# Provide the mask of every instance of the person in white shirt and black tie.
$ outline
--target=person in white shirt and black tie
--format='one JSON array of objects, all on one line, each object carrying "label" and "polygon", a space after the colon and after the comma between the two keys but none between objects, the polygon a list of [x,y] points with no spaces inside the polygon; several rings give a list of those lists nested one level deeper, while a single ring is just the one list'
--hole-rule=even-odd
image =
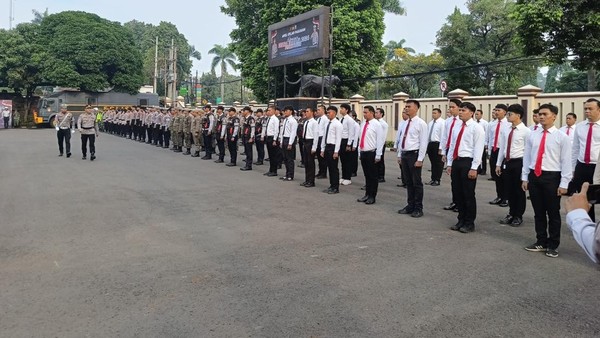
[{"label": "person in white shirt and black tie", "polygon": [[525,148],[522,175],[522,189],[529,192],[534,212],[535,228],[537,241],[524,249],[528,251],[537,252],[545,252],[548,257],[558,257],[558,247],[560,243],[560,232],[561,226],[560,203],[561,196],[566,194],[569,183],[572,177],[571,146],[568,137],[557,129],[554,125],[559,108],[550,104],[542,104],[539,109],[539,120],[541,128],[531,133]]},{"label": "person in white shirt and black tie", "polygon": [[441,118],[442,113],[440,109],[434,108],[432,111],[432,119],[428,124],[428,141],[427,154],[431,163],[431,180],[428,184],[432,186],[439,186],[442,174],[443,168],[442,156],[439,153],[439,146],[441,137],[442,137],[445,119]]},{"label": "person in white shirt and black tie", "polygon": [[350,111],[350,105],[345,103],[340,105],[341,122],[343,127],[341,144],[340,149],[340,159],[342,171],[342,176],[340,180],[340,184],[345,185],[350,185],[351,183],[352,172],[351,153],[355,139],[355,123],[351,116],[347,115]]},{"label": "person in white shirt and black tie", "polygon": [[294,164],[297,129],[298,122],[293,115],[294,110],[292,106],[286,106],[284,109],[284,123],[280,134],[280,138],[279,142],[281,146],[281,151],[283,155],[283,163],[285,164],[286,172],[285,176],[284,176],[279,179],[286,181],[293,181],[295,166]]},{"label": "person in white shirt and black tie", "polygon": [[480,164],[482,153],[484,150],[484,140],[485,134],[482,126],[474,121],[473,118],[476,108],[471,102],[464,102],[460,105],[459,114],[460,123],[456,127],[451,136],[451,143],[447,157],[447,172],[451,175],[453,196],[455,198],[458,210],[458,222],[449,229],[466,233],[473,232],[475,228],[475,221],[477,213],[477,208],[475,195],[476,181],[478,176],[477,171]]},{"label": "person in white shirt and black tie", "polygon": [[[506,104],[498,104],[494,109],[497,119],[489,124],[488,140],[487,140],[489,159],[490,157],[490,169],[495,168],[497,162],[499,151],[499,142],[502,129],[509,127],[509,123],[506,118],[507,108]],[[496,198],[488,203],[494,205],[498,205],[502,207],[507,207],[508,205],[507,199],[505,195],[503,179],[502,176],[498,176],[494,170],[491,170],[491,176],[495,182],[496,190]]]},{"label": "person in white shirt and black tie", "polygon": [[497,176],[502,176],[505,187],[505,196],[507,197],[509,205],[509,213],[500,223],[516,227],[521,225],[523,221],[522,217],[526,208],[526,197],[525,193],[521,188],[521,178],[523,163],[523,156],[525,147],[525,143],[532,131],[522,123],[522,118],[524,114],[524,110],[522,106],[518,104],[514,104],[508,107],[508,120],[511,124],[511,126],[502,130],[500,137],[500,149],[495,169]]},{"label": "person in white shirt and black tie", "polygon": [[269,158],[269,171],[263,175],[271,177],[277,176],[278,165],[279,149],[278,145],[279,129],[279,120],[275,113],[275,107],[269,106],[266,114],[267,116],[264,129],[264,141],[266,145]]},{"label": "person in white shirt and black tie", "polygon": [[323,192],[330,194],[335,194],[339,193],[339,173],[338,164],[339,152],[341,144],[343,127],[340,121],[336,119],[337,112],[337,107],[333,106],[327,107],[327,115],[328,121],[324,121],[321,123],[325,123],[325,129],[323,135],[321,156],[325,159],[329,173],[330,187]]},{"label": "person in white shirt and black tie", "polygon": [[[385,112],[383,108],[376,108],[375,118],[379,121],[383,129],[384,134],[387,138],[388,128],[389,128],[387,123],[384,118],[385,114]],[[385,152],[383,148],[382,151],[382,156],[381,161],[378,162],[376,166],[377,166],[378,170],[378,179],[380,183],[386,182],[385,181]]]},{"label": "person in white shirt and black tie", "polygon": [[376,164],[381,160],[383,147],[381,147],[385,142],[385,137],[382,126],[375,117],[375,109],[371,106],[365,106],[363,112],[365,120],[360,129],[359,155],[366,182],[365,191],[365,195],[356,201],[370,205],[375,203],[378,189],[378,173]]},{"label": "person in white shirt and black tie", "polygon": [[[458,117],[459,112],[459,108],[463,101],[455,98],[449,100],[447,114],[451,115],[445,120],[445,125],[443,134],[442,138],[440,142],[440,155],[442,155],[442,161],[447,163],[447,156],[451,142],[451,138],[453,133],[456,126],[460,124],[460,120]],[[454,196],[452,196],[452,202],[447,206],[442,207],[445,210],[450,210],[458,212]]]},{"label": "person in white shirt and black tie", "polygon": [[572,143],[574,138],[575,132],[577,119],[577,115],[573,113],[568,113],[566,117],[566,123],[562,128],[561,126],[560,131],[564,133],[568,136],[569,136]]},{"label": "person in white shirt and black tie", "polygon": [[318,125],[314,117],[314,110],[308,106],[305,111],[305,118],[302,135],[303,139],[303,149],[300,150],[304,152],[305,177],[305,181],[299,185],[309,188],[315,186],[315,156],[317,147],[316,140],[318,137]]},{"label": "person in white shirt and black tie", "polygon": [[323,179],[327,178],[327,164],[325,159],[321,155],[324,151],[325,145],[324,147],[323,139],[328,120],[326,113],[326,107],[323,105],[319,105],[317,108],[317,114],[315,118],[318,124],[319,136],[317,143],[317,149],[318,171],[316,177],[318,179]]},{"label": "person in white shirt and black tie", "polygon": [[[484,151],[482,157],[482,161],[480,166],[478,170],[478,174],[481,175],[486,175],[487,171],[487,137],[485,138]],[[475,115],[474,114],[475,120],[476,122],[480,124],[483,128],[484,132],[487,136],[488,125],[489,123],[485,120],[483,118],[483,112],[481,109],[477,109]]]},{"label": "person in white shirt and black tie", "polygon": [[428,132],[427,125],[424,120],[417,116],[420,106],[419,100],[406,100],[406,111],[408,118],[405,124],[399,144],[399,152],[402,169],[407,187],[407,205],[402,209],[397,212],[401,214],[410,214],[413,218],[423,217],[423,192],[422,173],[423,161],[427,152],[428,142]]}]

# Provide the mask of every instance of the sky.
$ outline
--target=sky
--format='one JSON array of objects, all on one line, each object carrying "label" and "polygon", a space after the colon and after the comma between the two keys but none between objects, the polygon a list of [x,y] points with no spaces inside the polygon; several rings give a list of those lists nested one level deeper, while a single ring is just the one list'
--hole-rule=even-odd
[{"label": "sky", "polygon": [[[12,0],[14,13],[13,27],[22,22],[30,22],[33,18],[32,9],[42,12],[47,8],[50,14],[70,10],[76,10],[94,13],[109,20],[124,23],[135,19],[156,25],[162,21],[167,21],[176,25],[180,33],[185,35],[189,43],[202,53],[202,61],[194,61],[193,73],[196,69],[200,73],[210,71],[212,56],[208,52],[215,44],[226,45],[231,42],[229,34],[235,27],[235,20],[220,12],[220,6],[225,4],[225,0],[179,0],[172,3],[147,0],[104,0],[100,1],[78,0]],[[386,14],[385,19],[386,30],[383,39],[384,44],[391,40],[406,40],[405,46],[413,48],[419,53],[432,53],[435,48],[436,34],[456,6],[465,11],[465,0],[403,0],[402,2],[407,11],[407,16]],[[11,0],[0,0],[0,28],[9,28],[9,8]],[[166,8],[170,4],[172,8]]]}]

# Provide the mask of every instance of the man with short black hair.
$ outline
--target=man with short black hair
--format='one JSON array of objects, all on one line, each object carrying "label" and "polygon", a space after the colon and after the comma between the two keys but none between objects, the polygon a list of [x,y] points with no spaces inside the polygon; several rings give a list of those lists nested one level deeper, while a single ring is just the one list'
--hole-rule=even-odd
[{"label": "man with short black hair", "polygon": [[[509,127],[509,123],[506,118],[507,106],[504,104],[497,104],[494,109],[497,119],[489,124],[488,141],[487,139],[488,153],[490,160],[490,169],[495,168],[499,153],[499,143],[502,130]],[[503,179],[502,176],[498,176],[495,170],[491,170],[491,176],[495,182],[496,192],[496,198],[488,203],[491,204],[503,207],[507,207],[508,203],[505,195]]]},{"label": "man with short black hair", "polygon": [[[484,132],[487,136],[488,126],[489,122],[484,119],[483,118],[483,112],[481,109],[477,109],[474,118],[475,116],[475,121],[480,124],[483,128]],[[481,175],[486,175],[487,169],[487,137],[484,146],[484,151],[482,157],[482,161],[480,166],[478,170],[478,174]]]},{"label": "man with short black hair", "polygon": [[566,124],[562,127],[559,130],[564,133],[570,138],[572,144],[574,138],[576,126],[577,119],[577,115],[573,113],[568,113],[566,117]]},{"label": "man with short black hair", "polygon": [[439,108],[432,108],[432,119],[428,124],[428,139],[427,154],[431,163],[431,181],[426,184],[433,186],[439,186],[440,184],[443,167],[442,157],[439,153],[439,145],[442,137],[445,119],[441,118],[442,112]]},{"label": "man with short black hair", "polygon": [[[459,113],[459,108],[462,103],[459,99],[454,98],[449,100],[447,114],[449,115],[445,121],[444,131],[442,138],[440,142],[440,155],[442,155],[442,161],[447,163],[447,156],[451,142],[451,138],[454,131],[455,126],[460,123],[458,115]],[[456,202],[454,196],[452,196],[452,202],[447,206],[443,207],[444,210],[451,210],[457,212]]]},{"label": "man with short black hair", "polygon": [[357,199],[357,202],[363,202],[368,205],[375,204],[378,188],[378,175],[376,166],[377,162],[381,160],[382,149],[381,145],[385,143],[385,139],[381,125],[375,118],[375,110],[372,106],[368,105],[364,107],[363,113],[365,120],[361,127],[359,148],[358,150],[366,182],[365,189],[365,195],[361,198]]},{"label": "man with short black hair", "polygon": [[284,181],[291,181],[294,179],[295,167],[294,169],[295,150],[298,124],[293,115],[294,109],[291,105],[284,107],[284,123],[280,135],[279,143],[281,147],[281,151],[283,155],[283,161],[286,169],[286,173],[283,177],[279,178]]},{"label": "man with short black hair", "polygon": [[[378,172],[378,177],[379,183],[385,182],[385,143],[382,149],[382,157],[380,161],[376,164]],[[381,125],[383,130],[384,135],[387,139],[387,137],[389,127],[387,122],[384,120],[385,112],[383,108],[376,108],[375,117]]]},{"label": "man with short black hair", "polygon": [[341,123],[343,128],[342,133],[342,139],[340,149],[340,159],[342,171],[342,176],[340,180],[340,184],[345,185],[350,185],[351,183],[352,172],[351,153],[355,139],[355,122],[348,114],[351,108],[349,104],[344,103],[340,105]]},{"label": "man with short black hair", "polygon": [[245,157],[245,166],[239,169],[242,171],[248,171],[252,170],[253,158],[253,148],[255,136],[255,120],[252,114],[252,109],[247,106],[242,109],[242,115],[244,119],[244,122],[242,130],[242,143],[244,147]]},{"label": "man with short black hair", "polygon": [[339,152],[341,144],[343,127],[339,120],[335,119],[338,111],[336,106],[329,106],[327,109],[327,117],[328,121],[325,121],[325,129],[323,133],[322,148],[321,156],[325,159],[329,175],[330,185],[328,189],[324,190],[325,193],[331,194],[335,194],[339,193],[339,173],[338,164]]},{"label": "man with short black hair", "polygon": [[303,139],[303,149],[300,150],[304,152],[305,176],[305,181],[299,185],[309,188],[315,186],[315,156],[317,147],[316,140],[318,137],[318,125],[314,117],[314,110],[308,106],[305,111],[305,116],[306,120],[304,122],[302,135]]}]

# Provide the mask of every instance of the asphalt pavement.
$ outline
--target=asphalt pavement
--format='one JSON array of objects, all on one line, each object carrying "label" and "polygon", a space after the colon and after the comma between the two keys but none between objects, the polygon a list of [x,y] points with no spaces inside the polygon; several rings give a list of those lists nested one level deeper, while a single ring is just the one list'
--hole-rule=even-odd
[{"label": "asphalt pavement", "polygon": [[[376,205],[368,206],[355,201],[363,195],[361,170],[351,186],[342,186],[338,195],[323,194],[327,180],[317,180],[317,188],[299,187],[304,170],[297,168],[296,181],[286,182],[263,176],[268,166],[256,166],[248,172],[102,133],[97,141],[97,161],[82,161],[78,133],[72,138],[72,158],[59,157],[54,130],[39,130],[0,130],[0,337],[540,337],[600,337],[600,271],[582,252],[563,222],[560,256],[554,259],[522,249],[535,241],[532,210],[529,202],[522,227],[501,226],[498,222],[508,210],[486,203],[495,197],[492,183],[484,176],[477,181],[478,214],[475,233],[463,234],[449,230],[457,215],[441,208],[449,202],[449,179],[445,174],[440,187],[425,186],[425,215],[418,220],[396,212],[405,205],[406,191],[397,187],[399,171],[393,153],[386,153],[387,181],[381,185]],[[424,182],[431,173],[423,170]]]}]

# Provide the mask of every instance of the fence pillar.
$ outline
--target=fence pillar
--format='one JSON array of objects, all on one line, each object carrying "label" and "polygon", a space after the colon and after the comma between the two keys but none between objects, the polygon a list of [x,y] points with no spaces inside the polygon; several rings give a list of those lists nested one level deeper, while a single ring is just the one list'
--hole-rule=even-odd
[{"label": "fence pillar", "polygon": [[357,113],[357,117],[359,120],[363,120],[363,112],[362,103],[365,99],[364,97],[358,94],[356,94],[349,99],[350,103],[351,109],[355,111]]},{"label": "fence pillar", "polygon": [[542,93],[542,89],[531,85],[527,85],[518,89],[517,93],[517,97],[518,103],[522,105],[525,111],[525,115],[524,120],[528,126],[532,125],[533,121],[531,117],[533,109],[536,109],[538,106],[536,98],[538,94]]},{"label": "fence pillar", "polygon": [[[393,125],[393,131],[397,131],[400,121],[402,121],[402,113],[406,105],[406,100],[409,100],[409,95],[404,92],[400,92],[393,95],[392,100],[393,104],[393,119],[390,121]],[[389,130],[392,130],[390,127]]]}]

